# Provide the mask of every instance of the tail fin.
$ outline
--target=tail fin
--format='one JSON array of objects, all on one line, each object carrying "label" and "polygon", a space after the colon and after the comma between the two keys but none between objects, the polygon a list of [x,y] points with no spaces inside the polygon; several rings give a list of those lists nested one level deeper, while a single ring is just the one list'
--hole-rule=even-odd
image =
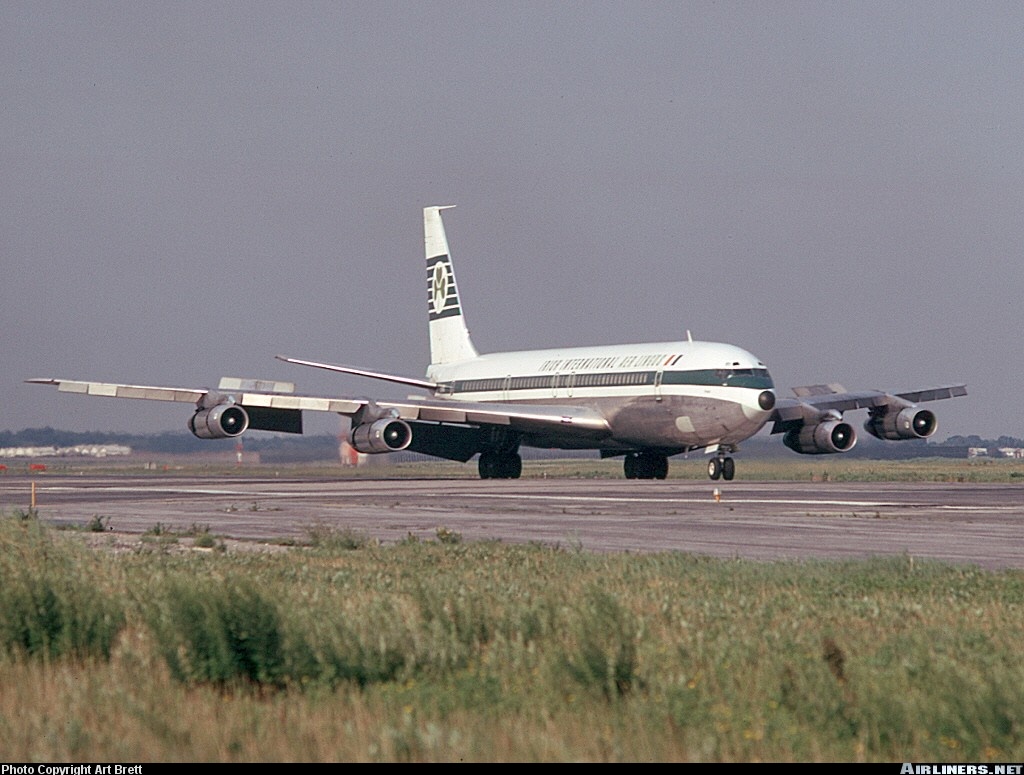
[{"label": "tail fin", "polygon": [[468,329],[465,324],[445,233],[440,212],[453,206],[424,207],[424,231],[428,286],[428,306],[431,364],[441,364],[475,358],[478,354],[471,341]]}]

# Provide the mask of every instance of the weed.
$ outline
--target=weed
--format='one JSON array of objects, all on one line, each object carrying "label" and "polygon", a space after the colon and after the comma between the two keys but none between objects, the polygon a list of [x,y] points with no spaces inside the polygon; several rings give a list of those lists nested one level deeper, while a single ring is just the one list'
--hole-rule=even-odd
[{"label": "weed", "polygon": [[451,530],[445,527],[439,527],[436,531],[437,538],[440,543],[450,545],[460,544],[463,539],[462,534],[456,531]]},{"label": "weed", "polygon": [[196,535],[193,540],[193,546],[200,548],[213,548],[217,543],[213,535],[208,531]]},{"label": "weed", "polygon": [[94,515],[86,525],[86,529],[91,532],[105,532],[110,522],[110,518],[106,516]]},{"label": "weed", "polygon": [[251,512],[268,511],[279,511],[282,510],[278,507],[266,507],[260,506],[258,502],[254,501],[250,506],[248,510]]},{"label": "weed", "polygon": [[119,598],[99,589],[94,581],[95,557],[82,548],[55,544],[43,527],[33,525],[32,529],[13,531],[0,527],[0,543],[5,550],[0,562],[0,651],[52,657],[65,655],[84,656],[108,656],[114,639],[126,620],[123,605]]},{"label": "weed", "polygon": [[311,527],[307,530],[308,542],[310,546],[321,549],[331,549],[354,550],[365,548],[373,543],[373,539],[364,533],[350,529],[338,529],[327,525],[319,524]]},{"label": "weed", "polygon": [[221,583],[179,581],[170,586],[165,597],[150,614],[150,622],[159,639],[165,659],[173,676],[182,681],[214,684],[225,686],[241,683],[280,685],[283,679],[283,638],[280,615],[275,605],[247,582]]},{"label": "weed", "polygon": [[564,660],[565,671],[578,683],[600,691],[607,700],[628,694],[637,683],[637,647],[634,639],[637,628],[634,619],[612,595],[595,588],[588,591],[580,610],[574,634],[575,650],[568,652]]}]

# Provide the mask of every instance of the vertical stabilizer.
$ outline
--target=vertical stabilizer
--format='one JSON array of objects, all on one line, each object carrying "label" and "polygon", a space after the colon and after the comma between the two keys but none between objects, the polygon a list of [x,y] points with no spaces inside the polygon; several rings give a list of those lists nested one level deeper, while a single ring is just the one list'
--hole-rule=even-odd
[{"label": "vertical stabilizer", "polygon": [[440,364],[476,358],[478,354],[473,345],[464,319],[448,246],[440,212],[453,206],[434,207],[424,207],[424,232],[427,272],[429,331],[432,364]]}]

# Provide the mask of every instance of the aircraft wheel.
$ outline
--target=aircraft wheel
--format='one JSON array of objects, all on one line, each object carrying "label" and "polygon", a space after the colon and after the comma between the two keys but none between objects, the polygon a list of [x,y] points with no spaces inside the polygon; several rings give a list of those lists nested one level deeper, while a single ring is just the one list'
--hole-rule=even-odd
[{"label": "aircraft wheel", "polygon": [[645,453],[640,453],[637,458],[638,465],[637,468],[637,478],[645,480],[653,478],[652,461],[649,455]]},{"label": "aircraft wheel", "polygon": [[732,481],[735,475],[735,461],[730,457],[726,457],[722,462],[722,476],[723,480]]},{"label": "aircraft wheel", "polygon": [[520,478],[522,470],[522,460],[520,455],[516,452],[504,454],[493,451],[485,451],[480,454],[478,465],[479,474],[481,479],[515,479]]},{"label": "aircraft wheel", "polygon": [[502,463],[501,467],[502,471],[502,478],[515,479],[520,478],[522,470],[522,457],[517,453],[513,452],[501,457]]},{"label": "aircraft wheel", "polygon": [[494,453],[489,451],[485,451],[480,454],[478,462],[478,468],[480,479],[486,479],[497,478],[497,474],[498,462]]},{"label": "aircraft wheel", "polygon": [[653,470],[654,478],[661,480],[667,479],[668,469],[668,457],[664,455],[658,455],[654,463]]},{"label": "aircraft wheel", "polygon": [[643,452],[634,454],[635,462],[634,472],[635,478],[644,479],[664,479],[667,475],[668,465],[667,456],[656,452]]},{"label": "aircraft wheel", "polygon": [[723,471],[722,462],[716,457],[709,460],[708,467],[708,474],[711,480],[717,480],[721,478]]},{"label": "aircraft wheel", "polygon": [[639,461],[638,456],[634,453],[630,453],[625,456],[624,461],[624,474],[627,479],[634,479],[638,478]]}]

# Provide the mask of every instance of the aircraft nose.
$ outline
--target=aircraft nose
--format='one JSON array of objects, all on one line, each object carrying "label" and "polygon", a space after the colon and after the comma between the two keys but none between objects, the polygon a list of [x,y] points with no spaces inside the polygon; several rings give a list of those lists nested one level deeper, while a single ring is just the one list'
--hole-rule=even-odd
[{"label": "aircraft nose", "polygon": [[774,407],[776,403],[776,397],[773,390],[764,390],[754,396],[749,394],[741,404],[744,415],[751,421],[762,422],[766,420],[767,415]]}]

